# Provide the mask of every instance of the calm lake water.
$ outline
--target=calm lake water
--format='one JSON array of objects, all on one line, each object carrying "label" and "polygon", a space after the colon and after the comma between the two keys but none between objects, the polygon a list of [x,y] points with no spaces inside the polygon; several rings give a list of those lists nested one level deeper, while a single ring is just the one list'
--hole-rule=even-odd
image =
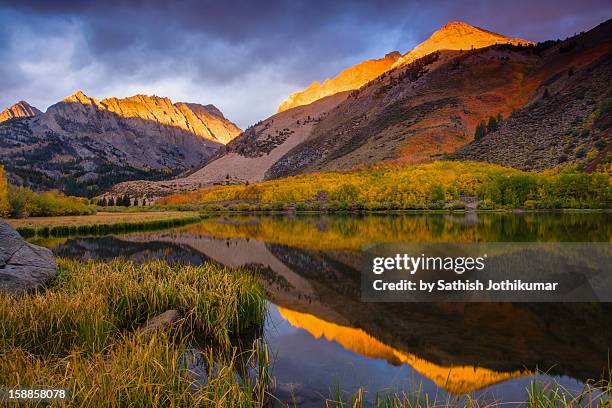
[{"label": "calm lake water", "polygon": [[[526,400],[528,384],[535,378],[579,390],[587,379],[599,379],[608,365],[608,351],[612,343],[612,304],[446,303],[360,303],[360,269],[364,246],[374,243],[414,242],[610,242],[612,237],[612,215],[603,213],[530,214],[349,216],[220,216],[187,226],[169,230],[115,236],[55,238],[36,241],[53,249],[56,255],[66,257],[111,259],[119,256],[139,261],[158,259],[196,264],[211,260],[225,265],[257,267],[261,272],[269,301],[269,310],[263,332],[272,352],[277,398],[296,402],[301,406],[317,406],[337,388],[351,393],[363,386],[371,397],[377,392],[421,390],[433,397],[444,399],[468,393],[487,401],[515,402]],[[548,375],[536,374],[537,370],[545,371]]]}]

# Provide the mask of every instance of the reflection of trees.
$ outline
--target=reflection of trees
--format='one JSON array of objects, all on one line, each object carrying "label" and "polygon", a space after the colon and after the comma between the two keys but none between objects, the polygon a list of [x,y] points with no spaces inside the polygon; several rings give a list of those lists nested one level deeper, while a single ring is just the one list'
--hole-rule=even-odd
[{"label": "reflection of trees", "polygon": [[536,214],[530,213],[518,215],[497,213],[498,214],[479,214],[474,222],[469,214],[462,218],[456,215],[426,215],[350,216],[244,217],[215,218],[196,225],[187,226],[183,230],[212,236],[252,238],[264,241],[304,248],[317,249],[359,249],[368,244],[375,243],[420,242],[491,242],[530,241],[609,242],[612,235],[612,225],[609,221],[611,216],[605,213],[559,213]]}]

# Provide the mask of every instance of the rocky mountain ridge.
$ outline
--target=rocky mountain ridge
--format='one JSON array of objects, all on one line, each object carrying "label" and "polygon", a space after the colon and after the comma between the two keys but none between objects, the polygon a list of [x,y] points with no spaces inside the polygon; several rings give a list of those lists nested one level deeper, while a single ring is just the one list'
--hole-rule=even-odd
[{"label": "rocky mountain ridge", "polygon": [[321,98],[341,92],[357,89],[389,70],[412,62],[419,58],[437,51],[446,50],[467,50],[476,49],[498,44],[529,45],[533,42],[516,38],[511,38],[477,27],[461,22],[449,22],[435,32],[426,40],[411,50],[402,55],[397,51],[389,52],[384,58],[373,60],[368,60],[346,69],[332,79],[327,79],[321,84],[316,81],[302,91],[291,94],[279,107],[277,113],[294,107],[311,103]]},{"label": "rocky mountain ridge", "polygon": [[36,108],[32,106],[27,102],[22,100],[0,112],[0,122],[4,122],[10,119],[19,118],[23,118],[32,117],[41,114],[42,112]]},{"label": "rocky mountain ridge", "polygon": [[86,95],[80,90],[63,100],[49,107],[45,113],[0,123],[0,151],[10,182],[19,185],[27,185],[37,189],[56,188],[72,194],[95,195],[105,188],[120,181],[135,179],[161,179],[171,177],[198,166],[209,158],[220,148],[240,133],[240,129],[230,121],[214,106],[189,103],[173,103],[169,99],[155,96],[138,95],[126,98],[111,98],[99,100]]}]

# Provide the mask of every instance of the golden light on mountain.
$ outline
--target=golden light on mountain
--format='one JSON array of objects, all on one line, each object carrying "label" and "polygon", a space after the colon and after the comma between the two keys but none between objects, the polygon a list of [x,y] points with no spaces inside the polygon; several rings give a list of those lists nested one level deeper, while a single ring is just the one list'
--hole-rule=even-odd
[{"label": "golden light on mountain", "polygon": [[346,349],[352,351],[369,358],[386,359],[390,364],[397,365],[406,364],[434,382],[437,386],[455,395],[467,394],[503,381],[532,374],[527,371],[499,372],[485,368],[472,366],[442,366],[418,357],[412,354],[398,350],[381,342],[360,329],[340,325],[322,320],[312,315],[291,310],[278,306],[279,314],[293,326],[305,330],[314,337],[336,342]]},{"label": "golden light on mountain", "polygon": [[531,44],[530,41],[508,37],[460,22],[449,22],[430,36],[427,40],[402,56],[396,51],[388,54],[382,59],[366,61],[344,70],[338,75],[331,79],[327,79],[321,84],[315,81],[310,86],[303,90],[292,94],[279,105],[278,112],[302,105],[306,105],[324,97],[345,91],[357,89],[389,70],[396,67],[409,63],[421,57],[439,50],[467,50],[485,47],[496,44]]},{"label": "golden light on mountain", "polygon": [[529,45],[533,43],[526,40],[515,38],[511,38],[477,27],[461,22],[449,22],[440,29],[433,33],[427,40],[420,44],[397,60],[393,66],[393,68],[409,63],[417,59],[436,51],[443,50],[466,50],[482,48],[497,44]]},{"label": "golden light on mountain", "polygon": [[365,61],[342,71],[339,75],[331,79],[327,79],[321,84],[316,81],[309,86],[305,90],[291,94],[279,107],[277,112],[281,112],[297,106],[305,105],[322,98],[331,95],[344,91],[356,89],[390,69],[393,65],[400,57],[400,53],[396,51],[387,54],[384,58]]},{"label": "golden light on mountain", "polygon": [[88,96],[79,90],[62,101],[79,110],[82,106],[92,105],[98,109],[108,111],[124,118],[135,118],[152,123],[171,126],[185,130],[203,138],[226,144],[241,133],[241,129],[225,118],[221,112],[214,106],[180,102],[174,103],[168,98],[155,96],[137,95],[125,98],[111,98],[99,100]]},{"label": "golden light on mountain", "polygon": [[25,101],[21,101],[0,112],[0,122],[15,118],[25,118],[35,116],[42,112]]}]

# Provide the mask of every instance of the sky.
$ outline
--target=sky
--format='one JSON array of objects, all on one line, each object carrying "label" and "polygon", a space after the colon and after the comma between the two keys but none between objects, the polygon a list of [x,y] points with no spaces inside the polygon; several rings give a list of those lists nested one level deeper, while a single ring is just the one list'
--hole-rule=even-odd
[{"label": "sky", "polygon": [[92,1],[19,0],[7,2],[0,0],[0,110],[22,99],[43,110],[79,89],[96,98],[123,97],[139,94],[164,96],[176,101],[213,104],[242,128],[270,116],[290,93],[303,89],[313,81],[335,76],[342,70],[366,59],[380,58],[390,51],[407,52],[448,21],[461,21],[509,36],[537,41],[567,37],[589,29],[612,17],[612,0],[565,0],[448,1],[444,0],[414,1],[271,0],[258,2],[254,0]]}]

